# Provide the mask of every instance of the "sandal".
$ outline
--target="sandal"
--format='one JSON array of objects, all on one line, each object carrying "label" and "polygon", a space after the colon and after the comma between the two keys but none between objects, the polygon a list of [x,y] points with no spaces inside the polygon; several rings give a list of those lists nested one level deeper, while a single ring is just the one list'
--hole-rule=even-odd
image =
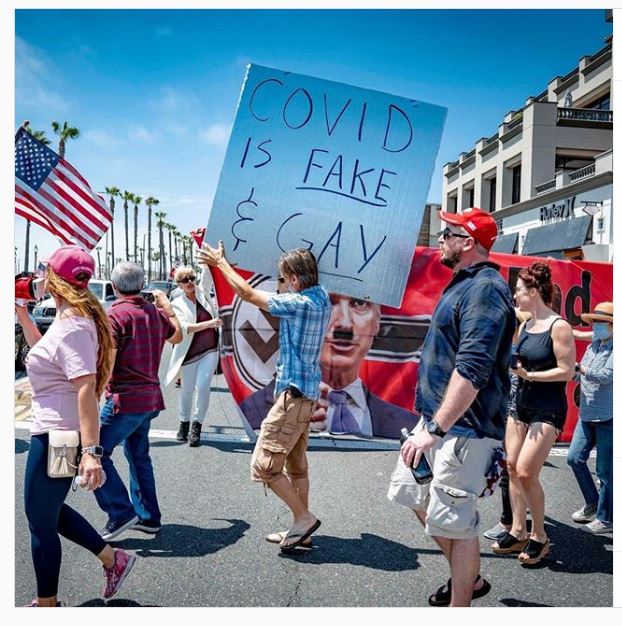
[{"label": "sandal", "polygon": [[[432,606],[449,606],[451,599],[451,577],[444,586],[443,584],[434,594],[429,596],[428,603]],[[491,590],[491,586],[489,582],[478,575],[474,584],[477,584],[479,580],[483,581],[482,587],[473,591],[472,599],[478,599],[488,594]]]},{"label": "sandal", "polygon": [[517,559],[523,564],[531,565],[539,563],[550,551],[550,542],[548,538],[543,544],[530,538],[524,550],[522,550]]},{"label": "sandal", "polygon": [[519,553],[523,552],[528,543],[528,539],[522,540],[517,538],[509,532],[508,532],[490,547],[495,554],[504,554]]}]

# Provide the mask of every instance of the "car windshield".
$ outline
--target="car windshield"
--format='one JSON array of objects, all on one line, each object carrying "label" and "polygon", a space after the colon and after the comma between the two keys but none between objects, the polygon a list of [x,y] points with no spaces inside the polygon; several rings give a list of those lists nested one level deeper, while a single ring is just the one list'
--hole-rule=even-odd
[{"label": "car windshield", "polygon": [[88,286],[89,290],[94,294],[97,299],[102,300],[103,298],[103,284],[101,283],[89,283]]},{"label": "car windshield", "polygon": [[150,281],[146,288],[148,290],[160,289],[159,290],[167,291],[169,284],[165,281]]}]

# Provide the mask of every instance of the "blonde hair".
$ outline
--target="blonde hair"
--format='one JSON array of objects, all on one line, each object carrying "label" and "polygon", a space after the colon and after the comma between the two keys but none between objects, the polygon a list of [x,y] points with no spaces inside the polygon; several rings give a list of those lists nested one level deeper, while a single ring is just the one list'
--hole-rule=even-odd
[{"label": "blonde hair", "polygon": [[196,274],[195,270],[191,267],[185,266],[180,266],[175,272],[174,277],[175,283],[184,278],[188,276],[194,275],[196,281]]},{"label": "blonde hair", "polygon": [[50,293],[63,299],[82,316],[93,320],[96,327],[98,339],[98,346],[96,380],[96,392],[98,397],[101,395],[110,376],[113,367],[112,352],[114,346],[108,318],[101,304],[88,288],[80,288],[72,285],[63,279],[48,266],[46,272]]}]

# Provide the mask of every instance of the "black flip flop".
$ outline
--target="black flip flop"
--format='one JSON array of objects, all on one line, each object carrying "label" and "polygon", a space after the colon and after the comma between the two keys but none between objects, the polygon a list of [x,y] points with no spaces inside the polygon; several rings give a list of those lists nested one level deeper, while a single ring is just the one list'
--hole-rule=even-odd
[{"label": "black flip flop", "polygon": [[[283,531],[281,532],[277,532],[268,534],[264,538],[267,542],[275,544],[280,544],[287,533],[287,531]],[[308,540],[310,541],[306,543],[304,542],[298,546],[301,549],[309,549],[313,548],[313,544],[312,540]]]},{"label": "black flip flop", "polygon": [[[433,595],[429,595],[428,602],[431,606],[449,606],[451,601],[451,577],[444,586],[443,584]],[[479,574],[474,584],[475,584],[481,579],[483,583],[482,587],[473,591],[472,599],[474,600],[483,597],[489,593],[491,589],[491,585],[487,580],[483,579]]]},{"label": "black flip flop", "polygon": [[294,533],[286,535],[285,539],[297,538],[295,542],[287,545],[280,545],[280,549],[284,552],[288,552],[300,547],[302,543],[314,533],[321,525],[321,521],[317,519],[314,525],[305,532],[304,534]]}]

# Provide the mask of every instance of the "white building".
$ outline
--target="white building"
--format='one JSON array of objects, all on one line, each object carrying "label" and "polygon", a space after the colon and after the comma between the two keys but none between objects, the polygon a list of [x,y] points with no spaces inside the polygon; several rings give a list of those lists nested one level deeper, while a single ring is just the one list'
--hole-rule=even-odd
[{"label": "white building", "polygon": [[[508,112],[494,135],[477,141],[474,148],[444,166],[442,209],[453,213],[474,205],[494,213],[500,228],[500,235],[492,251],[612,262],[613,227],[612,222],[612,172],[613,115],[611,103],[612,69],[612,47],[610,35],[602,49],[579,60],[578,66],[564,76],[553,78],[541,94],[528,98],[521,109]],[[431,233],[441,229],[437,214],[430,226]]]}]

